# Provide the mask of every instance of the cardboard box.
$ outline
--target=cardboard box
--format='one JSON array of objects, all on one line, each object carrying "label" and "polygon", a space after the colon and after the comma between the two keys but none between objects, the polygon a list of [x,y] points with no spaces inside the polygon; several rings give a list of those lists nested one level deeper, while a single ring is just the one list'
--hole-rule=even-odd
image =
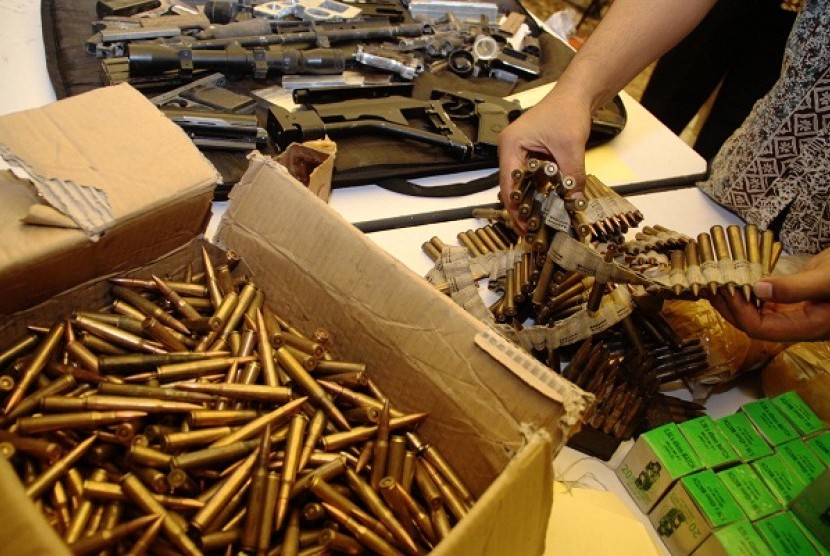
[{"label": "cardboard box", "polygon": [[773,514],[783,509],[782,505],[775,497],[769,489],[749,464],[742,464],[716,473],[720,480],[733,496],[751,522]]},{"label": "cardboard box", "polygon": [[790,466],[780,454],[776,453],[755,461],[751,465],[779,502],[786,506],[802,491],[807,484],[806,480],[794,469]]},{"label": "cardboard box", "polygon": [[712,470],[705,470],[679,479],[649,514],[649,519],[662,540],[673,556],[685,556],[691,553],[713,532],[745,517],[737,503]]},{"label": "cardboard box", "polygon": [[615,472],[638,506],[644,513],[648,513],[661,498],[671,487],[677,479],[703,469],[702,465],[697,455],[675,424],[671,423],[642,434],[617,468]]},{"label": "cardboard box", "polygon": [[742,461],[749,462],[772,454],[773,450],[760,434],[745,414],[738,412],[715,420],[718,426],[725,437],[736,450]]},{"label": "cardboard box", "polygon": [[[432,554],[542,554],[553,489],[552,457],[563,446],[585,407],[585,393],[562,378],[560,400],[549,399],[529,387],[475,346],[473,339],[485,327],[377,247],[287,174],[285,169],[255,155],[249,171],[235,190],[218,234],[223,244],[241,255],[246,273],[266,293],[267,298],[280,315],[303,332],[322,326],[331,333],[336,357],[367,363],[369,374],[399,410],[430,413],[418,431],[456,468],[479,499],[472,510],[435,549]],[[14,315],[0,327],[0,344],[9,344],[10,332],[22,323],[45,322],[78,305],[97,307],[108,299],[107,283],[88,283],[41,306]],[[197,239],[151,264],[153,273],[179,275],[190,261],[198,260],[201,242]],[[127,273],[147,277],[149,267]],[[19,511],[34,512],[33,506],[27,505]]]},{"label": "cardboard box", "polygon": [[815,550],[822,556],[830,556],[830,546],[824,543],[816,537],[797,515],[791,512],[791,515],[794,521],[801,531],[807,538],[810,542]]},{"label": "cardboard box", "polygon": [[830,468],[830,432],[826,432],[810,438],[806,440],[806,444],[810,447],[819,459],[823,462],[826,467]]},{"label": "cardboard box", "polygon": [[771,446],[777,446],[784,443],[798,438],[799,434],[783,414],[770,399],[766,398],[750,402],[741,407],[741,411],[747,415],[761,435]]},{"label": "cardboard box", "polygon": [[809,484],[793,501],[791,505],[792,511],[819,541],[823,543],[826,548],[830,548],[830,471],[825,471],[821,476]]},{"label": "cardboard box", "polygon": [[825,470],[825,466],[814,452],[806,445],[804,441],[797,439],[778,446],[777,452],[797,473],[808,484],[819,477]]},{"label": "cardboard box", "polygon": [[732,446],[724,437],[722,433],[710,416],[706,415],[680,423],[678,427],[699,457],[704,467],[712,469],[718,469],[739,462],[738,454]]},{"label": "cardboard box", "polygon": [[0,316],[35,305],[68,288],[106,274],[134,268],[168,252],[203,231],[210,216],[212,193],[219,175],[182,130],[161,114],[155,106],[127,84],[93,91],[39,108],[0,117],[0,265]]},{"label": "cardboard box", "polygon": [[809,539],[805,536],[791,514],[787,512],[782,512],[759,521],[754,524],[761,536],[777,556],[819,556]]},{"label": "cardboard box", "polygon": [[741,520],[716,531],[709,536],[693,554],[693,556],[770,556],[774,554],[749,521]]},{"label": "cardboard box", "polygon": [[809,436],[821,432],[827,428],[823,421],[821,420],[795,391],[789,391],[772,398],[774,405],[783,413],[790,423],[794,426],[801,436]]}]

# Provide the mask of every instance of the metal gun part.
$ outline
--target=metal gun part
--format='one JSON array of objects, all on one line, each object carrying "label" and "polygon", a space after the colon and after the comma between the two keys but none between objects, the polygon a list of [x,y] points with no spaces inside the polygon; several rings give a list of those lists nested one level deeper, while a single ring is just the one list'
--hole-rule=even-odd
[{"label": "metal gun part", "polygon": [[281,0],[268,2],[254,6],[254,16],[270,20],[279,20],[292,16],[305,21],[338,21],[354,19],[361,14],[361,8],[333,0]]},{"label": "metal gun part", "polygon": [[268,137],[266,130],[259,126],[258,121],[255,115],[249,115],[187,109],[161,107],[162,112],[172,121],[181,127],[198,147],[237,150],[252,150],[267,143]]},{"label": "metal gun part", "polygon": [[257,100],[250,96],[237,93],[226,88],[228,82],[226,77],[220,73],[215,73],[156,96],[149,99],[158,107],[201,109],[209,109],[240,114],[245,113],[250,113],[254,110]]},{"label": "metal gun part", "polygon": [[356,61],[360,64],[394,73],[405,79],[411,80],[423,73],[424,69],[423,60],[417,56],[413,55],[408,55],[390,50],[372,46],[358,45],[354,56]]},{"label": "metal gun part", "polygon": [[465,91],[450,91],[438,89],[434,89],[431,95],[432,99],[441,102],[450,117],[457,121],[462,119],[469,120],[476,120],[477,135],[475,145],[477,151],[495,149],[497,145],[497,137],[500,131],[521,115],[522,111],[521,107],[517,101],[509,101],[497,96]]},{"label": "metal gun part", "polygon": [[[327,135],[333,138],[368,133],[391,135],[442,147],[460,159],[468,159],[473,153],[473,143],[455,124],[438,101],[424,101],[398,96],[364,100],[352,100],[335,103],[315,105],[308,109],[291,112],[279,107],[272,107],[269,111],[266,127],[272,140],[284,149],[291,143],[322,138]],[[412,125],[410,121],[417,119],[426,125],[426,129]]]}]

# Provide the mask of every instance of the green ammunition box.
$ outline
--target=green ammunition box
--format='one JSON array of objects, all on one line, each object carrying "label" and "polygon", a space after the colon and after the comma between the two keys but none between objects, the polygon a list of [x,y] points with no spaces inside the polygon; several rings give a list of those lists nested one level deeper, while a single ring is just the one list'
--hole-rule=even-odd
[{"label": "green ammunition box", "polygon": [[772,454],[773,450],[760,434],[746,415],[738,412],[716,420],[717,425],[726,438],[738,453],[742,461],[749,462]]},{"label": "green ammunition box", "polygon": [[742,464],[716,473],[724,485],[728,489],[744,512],[749,520],[754,521],[770,515],[784,508],[749,464]]},{"label": "green ammunition box", "polygon": [[807,486],[806,482],[784,459],[780,454],[774,454],[753,462],[751,466],[758,474],[779,502],[786,506]]},{"label": "green ammunition box", "polygon": [[724,436],[710,416],[702,416],[679,424],[678,426],[681,432],[695,451],[704,467],[712,469],[718,469],[738,462],[739,458],[736,451]]},{"label": "green ammunition box", "polygon": [[802,440],[797,439],[778,446],[777,451],[782,457],[804,480],[804,482],[808,484],[819,477],[825,470],[825,466],[810,448]]},{"label": "green ammunition box", "polygon": [[830,548],[830,471],[825,471],[820,477],[810,483],[793,501],[790,507],[791,510],[820,542],[824,544],[825,548]]},{"label": "green ammunition box", "polygon": [[649,519],[670,552],[675,556],[685,556],[692,553],[712,532],[729,524],[746,518],[737,503],[712,470],[704,470],[680,479],[658,503],[649,515]]},{"label": "green ammunition box", "polygon": [[749,521],[741,520],[713,532],[700,546],[693,554],[693,556],[773,556],[774,554],[760,536]]},{"label": "green ammunition box", "polygon": [[812,544],[800,529],[789,512],[782,512],[760,520],[754,524],[760,535],[777,556],[818,556],[818,552],[814,549]]},{"label": "green ammunition box", "polygon": [[800,529],[811,543],[816,551],[822,556],[830,556],[830,546],[826,545],[812,533],[812,532],[794,512],[790,512],[793,519]]},{"label": "green ammunition box", "polygon": [[811,448],[816,455],[823,463],[826,467],[830,467],[830,432],[826,432],[810,438],[805,441],[807,445]]},{"label": "green ammunition box", "polygon": [[793,426],[771,400],[767,399],[761,399],[745,404],[740,410],[747,415],[763,437],[771,446],[777,446],[783,443],[798,438],[799,434]]},{"label": "green ammunition box", "polygon": [[788,420],[795,428],[801,436],[808,436],[819,432],[827,428],[824,423],[813,411],[795,391],[790,391],[770,399],[773,403],[785,416]]},{"label": "green ammunition box", "polygon": [[677,479],[703,468],[698,457],[676,425],[672,423],[647,432],[641,435],[616,470],[617,475],[640,509],[646,514]]}]

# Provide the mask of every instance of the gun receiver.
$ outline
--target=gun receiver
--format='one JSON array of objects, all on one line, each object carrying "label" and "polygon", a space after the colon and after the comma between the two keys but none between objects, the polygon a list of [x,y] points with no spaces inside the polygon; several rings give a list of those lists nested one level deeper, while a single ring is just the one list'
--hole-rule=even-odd
[{"label": "gun receiver", "polygon": [[[321,138],[327,135],[334,138],[369,132],[393,135],[443,147],[463,161],[472,155],[474,148],[473,142],[459,129],[438,101],[424,101],[398,96],[365,100],[352,100],[314,106],[309,109],[291,112],[279,107],[272,107],[268,113],[267,128],[269,134],[282,149],[291,143]],[[411,121],[417,119],[423,127],[412,125]]]},{"label": "gun receiver", "polygon": [[519,117],[522,111],[521,107],[517,101],[509,101],[497,96],[465,91],[449,91],[437,89],[432,91],[431,99],[440,101],[449,115],[456,121],[463,120],[472,120],[476,122],[477,134],[475,142],[476,152],[486,151],[491,152],[497,148],[497,136],[511,121]]},{"label": "gun receiver", "polygon": [[256,115],[250,114],[238,114],[209,110],[181,109],[162,107],[161,111],[172,121],[181,127],[190,137],[194,144],[198,147],[249,151],[267,143],[268,137],[267,132],[259,126]]}]

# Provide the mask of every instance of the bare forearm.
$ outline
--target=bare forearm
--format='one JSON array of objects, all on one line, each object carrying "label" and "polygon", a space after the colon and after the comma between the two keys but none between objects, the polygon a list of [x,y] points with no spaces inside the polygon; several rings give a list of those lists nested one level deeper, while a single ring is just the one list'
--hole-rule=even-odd
[{"label": "bare forearm", "polygon": [[643,69],[677,43],[696,26],[713,5],[716,0],[615,0],[600,24],[576,55],[556,86],[570,89],[589,101],[594,110],[609,100]]}]

